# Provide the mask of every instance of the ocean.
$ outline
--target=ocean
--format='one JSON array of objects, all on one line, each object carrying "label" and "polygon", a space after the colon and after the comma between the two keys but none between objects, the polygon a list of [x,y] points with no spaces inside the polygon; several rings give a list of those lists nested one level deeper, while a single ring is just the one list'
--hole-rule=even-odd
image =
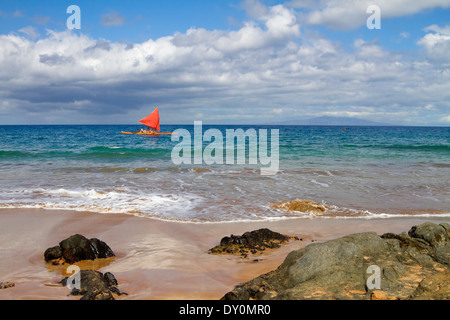
[{"label": "ocean", "polygon": [[[141,126],[127,125],[93,125],[43,126],[0,126],[0,208],[33,208],[86,211],[107,214],[127,214],[163,220],[196,223],[256,221],[298,218],[303,219],[344,219],[349,218],[366,219],[417,216],[450,215],[450,127],[438,127],[288,126],[203,126],[203,131],[214,129],[224,133],[228,130],[278,130],[279,136],[277,174],[261,175],[261,163],[250,163],[250,155],[245,163],[175,163],[172,151],[180,144],[169,135],[154,137],[123,135],[121,131],[135,132]],[[297,199],[311,200],[326,206],[326,211],[318,215],[308,212],[285,212],[269,206],[272,204]],[[194,135],[194,125],[164,125],[161,130],[168,133],[183,128]],[[203,149],[211,142],[203,141]],[[196,151],[192,138],[192,153]],[[250,154],[250,145],[245,148]]]}]

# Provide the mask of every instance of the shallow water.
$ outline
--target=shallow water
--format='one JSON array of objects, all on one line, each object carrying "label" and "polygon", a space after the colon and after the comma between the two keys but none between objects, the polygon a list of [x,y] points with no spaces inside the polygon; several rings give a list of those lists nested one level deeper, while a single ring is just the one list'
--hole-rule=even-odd
[{"label": "shallow water", "polygon": [[[217,164],[175,164],[171,154],[180,141],[171,141],[171,136],[149,137],[121,135],[121,131],[136,131],[139,126],[0,126],[0,208],[30,208],[63,209],[109,213],[123,213],[166,220],[189,222],[222,222],[284,219],[292,217],[311,217],[310,213],[287,213],[268,207],[271,203],[297,199],[306,199],[329,205],[328,209],[320,218],[360,217],[364,219],[405,215],[448,215],[450,211],[450,128],[398,127],[364,127],[314,126],[263,126],[259,127],[231,126],[203,126],[203,130],[219,129],[225,138],[227,129],[267,129],[269,134],[268,147],[275,147],[270,142],[271,130],[279,129],[279,168],[276,175],[261,176],[262,163],[260,158],[252,158],[257,164],[249,164],[249,156],[243,164]],[[186,129],[192,134],[192,160],[196,151],[193,126],[163,126],[164,132]],[[230,150],[224,143],[224,154]],[[210,142],[204,141],[203,150]]]}]

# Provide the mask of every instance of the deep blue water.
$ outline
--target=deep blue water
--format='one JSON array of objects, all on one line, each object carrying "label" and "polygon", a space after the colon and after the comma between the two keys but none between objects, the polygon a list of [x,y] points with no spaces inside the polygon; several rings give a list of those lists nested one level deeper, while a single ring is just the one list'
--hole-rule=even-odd
[{"label": "deep blue water", "polygon": [[[131,125],[117,126],[0,126],[0,207],[34,207],[52,209],[68,209],[133,214],[157,218],[190,221],[227,221],[282,218],[285,214],[267,207],[270,203],[299,198],[326,203],[333,207],[330,216],[374,216],[382,214],[396,215],[400,213],[431,214],[450,212],[450,127],[360,127],[320,126],[203,126],[204,133],[211,129],[219,130],[223,137],[223,150],[215,149],[213,155],[225,163],[175,163],[172,152],[184,139],[172,141],[171,136],[150,137],[123,135],[121,131],[135,131],[141,127]],[[246,144],[245,163],[226,163],[226,153],[231,150],[226,144],[226,130],[254,130],[261,139],[260,129],[268,131],[268,154],[279,160],[276,175],[261,176],[261,168],[269,166],[262,163],[258,153],[252,157],[250,150],[253,145]],[[184,129],[191,133],[190,150],[183,149],[192,161],[198,146],[194,144],[194,126],[162,126],[163,133]],[[279,130],[279,153],[271,142],[271,130]],[[204,141],[200,155],[212,141],[221,144],[222,140]]]}]

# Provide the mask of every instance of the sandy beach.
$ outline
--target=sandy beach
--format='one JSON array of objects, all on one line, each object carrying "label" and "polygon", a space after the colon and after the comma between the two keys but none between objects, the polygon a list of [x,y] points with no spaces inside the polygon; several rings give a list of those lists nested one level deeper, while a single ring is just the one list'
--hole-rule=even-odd
[{"label": "sandy beach", "polygon": [[[372,231],[382,234],[387,232],[400,233],[415,225],[429,221],[434,223],[449,222],[449,217],[407,217],[383,219],[304,219],[241,223],[216,223],[202,224],[169,222],[120,214],[103,214],[84,212],[32,209],[1,209],[0,214],[0,281],[15,282],[14,287],[0,291],[0,300],[76,300],[80,298],[68,296],[70,290],[57,284],[65,275],[65,267],[55,267],[45,263],[42,255],[46,249],[56,245],[62,240],[74,234],[81,234],[89,238],[97,238],[106,242],[117,256],[113,258],[98,260],[92,263],[80,264],[81,268],[94,268],[102,272],[113,272],[119,283],[119,289],[129,295],[117,298],[127,300],[216,300],[239,284],[276,268],[282,263],[288,253],[316,241],[320,242],[355,233]],[[243,258],[232,256],[208,254],[208,250],[217,245],[222,237],[232,234],[238,235],[261,228],[266,228],[291,236],[298,236],[303,241],[292,241],[278,249]]]}]

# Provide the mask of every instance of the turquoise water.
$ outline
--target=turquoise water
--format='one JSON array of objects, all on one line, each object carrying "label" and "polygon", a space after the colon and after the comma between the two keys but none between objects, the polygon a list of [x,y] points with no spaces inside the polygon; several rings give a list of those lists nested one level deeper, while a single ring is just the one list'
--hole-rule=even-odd
[{"label": "turquoise water", "polygon": [[[271,130],[279,129],[279,165],[277,175],[261,176],[262,162],[238,164],[175,164],[171,153],[180,141],[172,141],[171,136],[150,137],[122,135],[120,131],[136,131],[140,126],[0,126],[0,207],[19,208],[69,209],[107,213],[123,213],[168,220],[203,222],[281,219],[293,216],[267,206],[271,203],[297,199],[307,199],[328,205],[326,213],[321,217],[339,218],[352,217],[368,218],[397,216],[401,214],[445,214],[450,212],[450,127],[357,127],[321,126],[263,126],[259,127],[231,126],[203,126],[203,130],[219,129],[225,138],[227,129],[267,129],[270,136]],[[194,126],[163,126],[163,133],[185,128],[191,133],[194,144]],[[311,218],[310,214],[297,213],[298,218]],[[204,142],[203,149],[210,143]]]}]

